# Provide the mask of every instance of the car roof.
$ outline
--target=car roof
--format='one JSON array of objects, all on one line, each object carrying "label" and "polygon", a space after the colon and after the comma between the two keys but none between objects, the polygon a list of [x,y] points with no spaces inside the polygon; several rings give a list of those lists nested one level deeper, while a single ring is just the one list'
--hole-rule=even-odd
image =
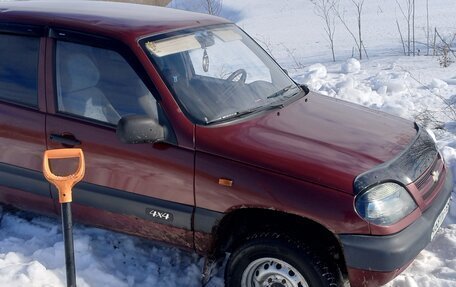
[{"label": "car roof", "polygon": [[75,30],[118,38],[137,38],[148,35],[160,34],[171,31],[215,24],[230,23],[228,20],[210,15],[154,6],[148,5],[99,1],[19,1],[15,2],[0,2],[0,22],[27,24],[61,28]]}]

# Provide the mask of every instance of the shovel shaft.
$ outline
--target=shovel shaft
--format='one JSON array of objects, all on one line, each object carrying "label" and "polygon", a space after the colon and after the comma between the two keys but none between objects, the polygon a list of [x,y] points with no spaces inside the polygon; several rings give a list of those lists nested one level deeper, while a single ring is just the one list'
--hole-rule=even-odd
[{"label": "shovel shaft", "polygon": [[72,229],[72,222],[71,203],[62,203],[61,206],[62,222],[64,239],[65,249],[66,276],[67,282],[67,287],[76,287],[75,265],[74,252],[73,238]]}]

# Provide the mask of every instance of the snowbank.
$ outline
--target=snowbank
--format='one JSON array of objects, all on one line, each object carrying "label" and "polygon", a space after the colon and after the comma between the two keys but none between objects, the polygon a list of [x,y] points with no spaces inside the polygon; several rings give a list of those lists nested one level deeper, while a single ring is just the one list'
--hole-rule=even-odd
[{"label": "snowbank", "polygon": [[430,86],[435,89],[443,89],[448,87],[448,85],[445,81],[438,79],[434,78],[432,81]]},{"label": "snowbank", "polygon": [[[164,286],[168,287],[181,286],[185,282],[184,286],[200,286],[200,274],[203,262],[201,258],[196,255],[187,253],[174,248],[160,246],[148,241],[125,235],[80,225],[76,225],[74,231],[75,254],[78,286],[83,287],[91,286],[95,287],[102,286],[122,287],[133,286]],[[0,286],[18,287],[29,286],[66,286],[64,260],[64,250],[60,220],[44,217],[32,217],[28,214],[20,212],[18,213],[7,213],[2,220],[0,236]],[[215,283],[220,283],[216,278]]]},{"label": "snowbank", "polygon": [[341,65],[341,72],[344,73],[356,73],[360,72],[361,68],[361,64],[360,63],[357,59],[351,58]]}]

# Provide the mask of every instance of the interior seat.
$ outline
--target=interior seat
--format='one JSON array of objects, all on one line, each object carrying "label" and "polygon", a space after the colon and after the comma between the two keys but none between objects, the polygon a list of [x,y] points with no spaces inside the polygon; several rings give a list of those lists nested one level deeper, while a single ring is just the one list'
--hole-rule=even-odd
[{"label": "interior seat", "polygon": [[120,116],[113,107],[103,92],[97,86],[100,79],[100,74],[98,69],[94,62],[87,55],[79,53],[66,55],[60,67],[60,74],[59,110],[69,113],[79,115],[86,117],[113,124],[117,124]]}]

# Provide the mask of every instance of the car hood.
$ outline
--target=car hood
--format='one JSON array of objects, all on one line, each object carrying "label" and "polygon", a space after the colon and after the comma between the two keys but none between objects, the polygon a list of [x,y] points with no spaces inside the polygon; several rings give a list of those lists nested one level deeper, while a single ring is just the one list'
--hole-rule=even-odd
[{"label": "car hood", "polygon": [[410,144],[416,135],[414,123],[394,116],[336,99],[311,92],[306,96],[285,107],[231,123],[207,127],[197,126],[195,144],[197,150],[259,167],[349,193],[353,193],[353,182],[356,176],[394,158]]}]

